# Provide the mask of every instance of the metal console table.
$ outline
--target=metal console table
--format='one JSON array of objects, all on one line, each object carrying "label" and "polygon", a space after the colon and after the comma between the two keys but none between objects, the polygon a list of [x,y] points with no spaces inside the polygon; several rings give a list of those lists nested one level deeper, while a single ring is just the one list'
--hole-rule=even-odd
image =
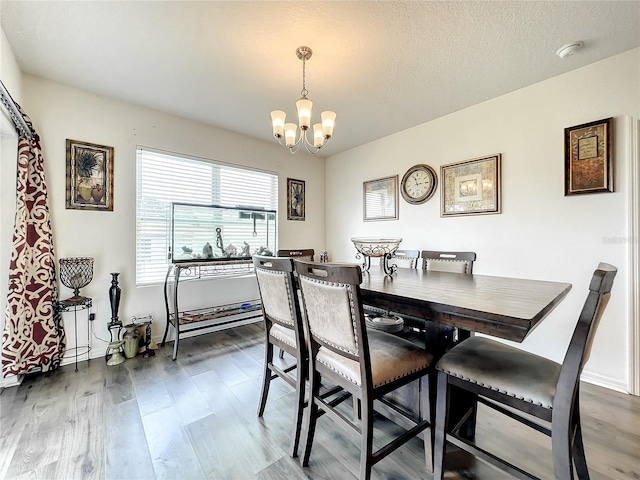
[{"label": "metal console table", "polygon": [[212,306],[203,308],[186,310],[179,307],[179,286],[182,280],[211,278],[234,274],[250,274],[254,272],[252,260],[225,260],[214,262],[190,262],[176,263],[169,266],[165,280],[164,292],[167,322],[161,346],[164,346],[168,336],[170,325],[174,327],[174,343],[172,359],[176,361],[181,336],[200,330],[199,334],[217,331],[258,321],[262,314],[261,303],[259,299],[252,299],[232,304]]}]

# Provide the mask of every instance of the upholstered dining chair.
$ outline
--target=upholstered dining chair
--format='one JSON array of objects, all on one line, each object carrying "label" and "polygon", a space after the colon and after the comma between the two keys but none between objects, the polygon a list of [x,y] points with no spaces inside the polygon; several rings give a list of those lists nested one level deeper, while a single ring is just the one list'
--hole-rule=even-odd
[{"label": "upholstered dining chair", "polygon": [[[362,274],[360,266],[353,264],[318,263],[295,260],[295,266],[303,300],[305,326],[309,336],[309,404],[307,416],[307,436],[302,465],[308,466],[318,417],[326,413],[331,419],[345,424],[361,434],[360,479],[369,479],[373,465],[430,426],[430,418],[413,422],[413,426],[388,444],[377,451],[373,452],[373,410],[374,400],[384,401],[382,396],[414,380],[429,374],[433,356],[421,348],[406,340],[384,332],[366,329],[360,293]],[[335,408],[338,404],[350,397],[360,400],[362,408],[361,423],[357,422]],[[331,401],[319,394],[320,383],[324,381],[342,388],[342,392]],[[426,464],[431,472],[432,460],[432,445],[429,435],[425,435],[425,446]],[[420,402],[428,402],[428,392],[423,392]]]},{"label": "upholstered dining chair", "polygon": [[[579,479],[589,479],[581,431],[579,407],[579,386],[580,374],[588,358],[598,324],[608,302],[617,268],[601,262],[592,276],[587,297],[575,328],[562,364],[484,337],[472,337],[457,345],[437,362],[438,378],[436,433],[434,460],[434,480],[443,479],[443,461],[446,441],[520,478],[535,478],[533,475],[487,451],[476,444],[457,435],[454,427],[449,431],[444,431],[448,421],[448,404],[456,394],[469,392],[477,397],[477,401],[551,437],[554,474],[557,480],[574,479],[574,465]],[[551,429],[530,417],[532,416],[550,423]]]},{"label": "upholstered dining chair", "polygon": [[473,273],[473,263],[476,259],[476,253],[472,252],[460,252],[432,251],[424,250],[420,253],[423,260],[423,269],[436,271],[469,274]]},{"label": "upholstered dining chair", "polygon": [[389,261],[389,265],[395,265],[399,268],[403,268],[416,269],[417,267],[420,256],[420,250],[396,250],[393,257]]},{"label": "upholstered dining chair", "polygon": [[287,257],[298,258],[300,259],[314,261],[314,257],[315,253],[314,249],[281,249],[277,251],[277,256],[282,257]]},{"label": "upholstered dining chair", "polygon": [[[292,437],[290,455],[295,458],[297,455],[303,417],[305,390],[307,375],[307,350],[304,336],[299,299],[295,285],[293,259],[277,257],[254,255],[253,259],[262,305],[265,333],[265,354],[263,379],[258,409],[258,418],[264,413],[271,381],[276,378],[280,378],[295,388],[296,396],[294,411],[294,426]],[[295,363],[283,369],[273,363],[274,345],[295,357]],[[290,373],[297,368],[295,377]]]},{"label": "upholstered dining chair", "polygon": [[[298,258],[300,259],[314,261],[314,256],[315,254],[314,249],[279,249],[277,252],[277,257],[283,257]],[[284,350],[280,349],[279,358],[284,358]]]},{"label": "upholstered dining chair", "polygon": [[[400,268],[416,269],[420,258],[420,250],[396,250],[393,257],[389,261],[389,265],[395,265]],[[364,305],[364,309],[366,314],[374,316],[375,315],[390,315],[390,311],[369,305]],[[383,270],[383,263],[381,257],[380,262],[380,269]]]},{"label": "upholstered dining chair", "polygon": [[[473,266],[476,259],[476,253],[470,251],[464,252],[442,251],[423,250],[420,255],[423,260],[422,266],[423,270],[432,271],[456,273],[469,274],[473,274]],[[427,328],[431,329],[431,335],[437,337],[444,337],[456,342],[463,340],[470,337],[471,333],[467,331],[461,331],[454,327],[439,324],[437,325],[428,325]]]}]

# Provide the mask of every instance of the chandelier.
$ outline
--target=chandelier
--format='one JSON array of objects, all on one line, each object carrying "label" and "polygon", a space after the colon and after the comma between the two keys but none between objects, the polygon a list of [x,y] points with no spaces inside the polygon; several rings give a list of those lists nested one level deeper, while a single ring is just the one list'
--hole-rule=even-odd
[{"label": "chandelier", "polygon": [[[280,110],[271,111],[273,134],[281,145],[286,146],[293,155],[304,144],[307,151],[312,154],[316,154],[332,136],[336,116],[335,112],[325,111],[321,113],[322,123],[313,124],[313,144],[308,140],[307,135],[310,126],[311,118],[312,103],[307,97],[308,92],[306,88],[306,62],[312,55],[312,51],[309,47],[301,46],[296,49],[296,54],[303,64],[302,69],[302,84],[301,97],[296,103],[299,125],[292,123],[285,123],[286,113]],[[298,138],[297,134],[297,128],[301,130]],[[285,144],[281,143],[283,136]]]}]

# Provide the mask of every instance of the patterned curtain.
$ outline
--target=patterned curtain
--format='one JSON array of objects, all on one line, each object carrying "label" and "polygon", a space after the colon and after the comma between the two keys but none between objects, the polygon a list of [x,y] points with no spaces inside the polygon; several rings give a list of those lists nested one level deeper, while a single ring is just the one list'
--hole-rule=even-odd
[{"label": "patterned curtain", "polygon": [[65,337],[60,313],[56,307],[58,300],[55,259],[43,164],[38,135],[34,130],[30,119],[16,103],[17,109],[31,131],[26,134],[19,127],[18,162],[16,196],[16,213],[10,262],[8,298],[2,342],[2,376],[54,369],[58,367],[65,350]]}]

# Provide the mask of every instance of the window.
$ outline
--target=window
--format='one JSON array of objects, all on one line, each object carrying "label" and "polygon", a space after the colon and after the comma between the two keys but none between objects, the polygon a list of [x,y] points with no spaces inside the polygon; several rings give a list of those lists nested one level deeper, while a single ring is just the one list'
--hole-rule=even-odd
[{"label": "window", "polygon": [[163,283],[169,265],[168,252],[170,228],[171,202],[181,202],[207,205],[236,206],[240,205],[268,209],[277,209],[278,178],[275,174],[237,167],[182,155],[163,153],[145,148],[137,148],[136,220],[136,285]]}]

